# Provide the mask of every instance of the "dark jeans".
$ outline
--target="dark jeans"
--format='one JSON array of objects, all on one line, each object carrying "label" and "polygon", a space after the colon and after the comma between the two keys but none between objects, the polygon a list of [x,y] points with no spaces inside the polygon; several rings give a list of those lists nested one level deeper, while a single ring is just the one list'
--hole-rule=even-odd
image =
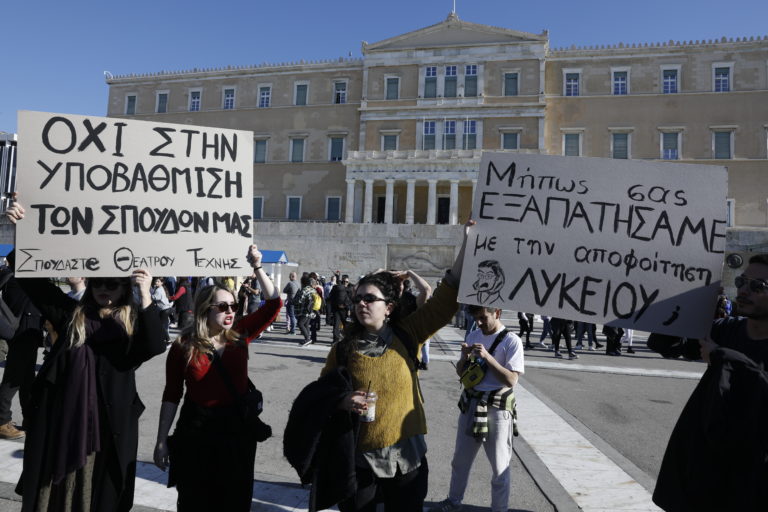
[{"label": "dark jeans", "polygon": [[[12,418],[11,408],[13,397],[18,393],[23,416],[26,416],[31,394],[31,385],[35,377],[37,351],[42,339],[42,331],[35,329],[28,329],[9,342],[9,350],[5,364],[5,368],[0,386],[0,425],[8,423]],[[65,343],[64,336],[60,336],[60,342]]]},{"label": "dark jeans", "polygon": [[525,333],[525,342],[526,346],[530,346],[530,337],[533,327],[533,318],[526,316],[519,318],[520,331],[518,336],[522,339]]},{"label": "dark jeans", "polygon": [[292,333],[296,330],[297,319],[294,312],[295,310],[293,305],[290,299],[288,299],[285,306],[286,308],[286,329]]},{"label": "dark jeans", "polygon": [[317,343],[317,333],[321,327],[321,317],[319,309],[318,311],[314,311],[315,315],[310,321],[310,327],[311,339],[313,343]]},{"label": "dark jeans", "polygon": [[583,337],[586,332],[587,334],[588,343],[590,346],[597,343],[596,334],[596,326],[594,323],[580,322],[576,322],[576,336],[577,344],[582,344]]},{"label": "dark jeans", "polygon": [[397,473],[393,478],[382,478],[375,476],[370,468],[356,467],[356,474],[358,489],[354,496],[338,504],[339,512],[375,512],[378,502],[383,503],[385,512],[422,512],[424,500],[427,492],[429,470],[426,458],[422,458],[421,464],[419,468],[406,474]]},{"label": "dark jeans", "polygon": [[559,352],[561,336],[564,337],[568,353],[570,353],[573,351],[572,347],[571,332],[570,325],[566,324],[562,324],[551,322],[552,335],[551,333],[555,353]]},{"label": "dark jeans", "polygon": [[300,331],[304,338],[304,341],[311,341],[311,336],[310,329],[309,325],[311,320],[309,315],[303,315],[298,317],[297,321],[298,327]]},{"label": "dark jeans", "polygon": [[338,309],[334,311],[333,318],[333,342],[335,343],[341,340],[342,332],[345,324],[347,320],[347,309]]}]

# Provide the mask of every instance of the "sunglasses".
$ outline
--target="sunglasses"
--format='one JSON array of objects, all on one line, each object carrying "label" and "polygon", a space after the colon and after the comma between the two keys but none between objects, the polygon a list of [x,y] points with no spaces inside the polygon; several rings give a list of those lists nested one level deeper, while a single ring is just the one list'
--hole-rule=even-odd
[{"label": "sunglasses", "polygon": [[105,288],[110,291],[114,291],[120,287],[123,283],[122,281],[114,279],[102,278],[92,278],[88,280],[92,288]]},{"label": "sunglasses", "polygon": [[768,292],[768,284],[764,281],[759,279],[749,278],[745,276],[741,275],[740,276],[736,276],[734,281],[737,288],[741,288],[747,284],[749,284],[749,288],[752,292],[759,293],[763,293]]},{"label": "sunglasses", "polygon": [[366,304],[370,304],[378,301],[382,301],[386,302],[385,298],[378,297],[372,294],[367,294],[363,295],[355,295],[352,299],[352,304],[356,304],[362,301]]},{"label": "sunglasses", "polygon": [[224,313],[229,311],[236,312],[238,308],[238,303],[234,302],[235,303],[230,303],[220,302],[222,303],[212,304],[210,306],[211,309],[216,308],[220,312]]}]

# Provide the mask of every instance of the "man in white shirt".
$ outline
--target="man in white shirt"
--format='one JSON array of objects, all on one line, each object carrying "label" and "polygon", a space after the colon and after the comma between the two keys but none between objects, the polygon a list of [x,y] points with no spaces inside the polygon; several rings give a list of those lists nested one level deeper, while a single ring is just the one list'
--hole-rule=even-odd
[{"label": "man in white shirt", "polygon": [[[493,471],[491,483],[492,491],[491,510],[495,512],[507,512],[511,483],[510,466],[514,425],[514,395],[511,388],[517,383],[519,375],[524,373],[524,360],[522,343],[519,337],[506,329],[500,320],[501,310],[471,305],[467,311],[473,316],[478,328],[470,333],[462,346],[461,357],[457,366],[457,373],[461,375],[472,358],[479,357],[487,361],[484,378],[471,389],[465,389],[459,403],[460,409],[454,454],[452,462],[452,473],[448,498],[432,508],[429,512],[452,512],[460,510],[472,465],[479,448],[483,446]],[[487,411],[487,421],[483,413]]]}]

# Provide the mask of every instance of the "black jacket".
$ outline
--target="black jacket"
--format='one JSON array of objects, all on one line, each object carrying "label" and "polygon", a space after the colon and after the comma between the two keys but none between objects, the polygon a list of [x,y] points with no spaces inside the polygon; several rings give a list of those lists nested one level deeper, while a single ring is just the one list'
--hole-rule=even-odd
[{"label": "black jacket", "polygon": [[326,509],[355,494],[357,488],[355,468],[355,451],[359,419],[357,415],[337,409],[339,402],[353,390],[352,382],[346,368],[338,367],[303,389],[293,403],[284,435],[284,455],[297,472],[302,484],[311,484],[309,511]]},{"label": "black jacket", "polygon": [[741,512],[768,510],[768,374],[759,365],[739,351],[719,347],[710,353],[710,365],[684,408],[671,436],[661,467],[653,497],[654,502],[668,512],[737,510]]},{"label": "black jacket", "polygon": [[327,301],[331,306],[332,310],[336,311],[340,309],[348,309],[352,306],[348,288],[342,284],[336,284],[331,290]]}]

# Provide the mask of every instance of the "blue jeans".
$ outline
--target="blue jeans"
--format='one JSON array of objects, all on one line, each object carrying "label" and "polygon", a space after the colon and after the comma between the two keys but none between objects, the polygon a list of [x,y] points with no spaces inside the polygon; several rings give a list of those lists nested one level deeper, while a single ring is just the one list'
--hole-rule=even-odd
[{"label": "blue jeans", "polygon": [[294,311],[294,306],[291,302],[287,302],[285,308],[286,306],[286,317],[287,315],[286,323],[286,327],[290,332],[294,332],[297,322],[296,317]]}]

